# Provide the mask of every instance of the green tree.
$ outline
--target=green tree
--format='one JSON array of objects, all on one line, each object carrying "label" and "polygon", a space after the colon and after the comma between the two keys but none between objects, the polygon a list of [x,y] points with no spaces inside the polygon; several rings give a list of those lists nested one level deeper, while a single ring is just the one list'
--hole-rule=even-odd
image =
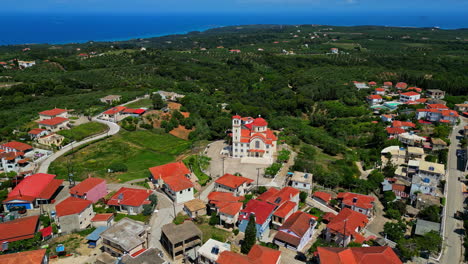
[{"label": "green tree", "polygon": [[155,206],[157,205],[158,201],[158,199],[156,195],[155,194],[151,194],[149,197],[149,201],[150,200],[152,205]]},{"label": "green tree", "polygon": [[386,234],[387,238],[393,241],[398,241],[403,238],[404,234],[406,230],[406,224],[400,221],[396,223],[389,222],[385,223],[384,228],[384,233]]},{"label": "green tree", "polygon": [[303,204],[305,202],[308,196],[307,192],[301,191],[299,195],[300,200]]},{"label": "green tree", "polygon": [[144,206],[143,204],[143,209],[142,214],[146,216],[151,215],[153,210],[153,206],[150,204],[145,204]]},{"label": "green tree", "polygon": [[435,222],[439,223],[440,221],[441,208],[439,206],[435,205],[431,205],[423,209],[419,212],[418,217],[424,220]]},{"label": "green tree", "polygon": [[255,216],[252,214],[250,214],[249,221],[247,225],[243,242],[241,246],[241,252],[244,254],[248,254],[252,247],[255,245],[256,241],[256,237],[257,231],[256,227]]},{"label": "green tree", "polygon": [[209,225],[215,226],[215,225],[219,224],[220,220],[219,216],[215,213],[217,212],[212,212],[212,213],[209,220]]},{"label": "green tree", "polygon": [[151,98],[152,100],[153,108],[156,109],[160,109],[164,107],[165,105],[165,103],[162,98],[160,94],[156,93],[157,94],[153,94]]}]

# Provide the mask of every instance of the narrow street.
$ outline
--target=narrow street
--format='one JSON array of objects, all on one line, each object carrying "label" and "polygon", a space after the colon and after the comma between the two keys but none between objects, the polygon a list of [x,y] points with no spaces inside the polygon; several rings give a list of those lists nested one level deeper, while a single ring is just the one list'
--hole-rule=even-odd
[{"label": "narrow street", "polygon": [[463,210],[463,198],[461,190],[461,184],[457,177],[463,176],[463,173],[457,169],[457,160],[456,151],[459,147],[459,140],[455,137],[458,135],[458,131],[463,128],[466,123],[466,119],[462,118],[460,124],[454,128],[450,137],[450,142],[447,165],[446,184],[446,191],[447,197],[443,222],[445,222],[443,234],[444,238],[442,257],[441,256],[440,263],[449,264],[455,264],[462,263],[463,255],[462,245],[463,241],[463,236],[461,231],[463,227],[462,221],[454,218],[454,213],[460,210]]}]

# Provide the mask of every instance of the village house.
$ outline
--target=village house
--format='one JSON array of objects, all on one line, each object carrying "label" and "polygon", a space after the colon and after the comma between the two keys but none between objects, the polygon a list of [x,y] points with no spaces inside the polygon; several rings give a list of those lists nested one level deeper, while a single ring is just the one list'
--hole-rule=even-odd
[{"label": "village house", "polygon": [[149,196],[153,193],[149,190],[129,188],[125,187],[121,187],[107,202],[107,205],[111,206],[115,208],[119,211],[124,211],[131,215],[141,214],[143,210],[143,205],[152,203],[149,200]]},{"label": "village house", "polygon": [[248,117],[242,117],[238,115],[232,116],[232,157],[237,158],[242,158],[240,162],[250,162],[248,161],[262,162],[266,164],[273,164],[273,157],[276,152],[277,144],[277,138],[271,129],[268,128],[268,124],[266,120],[260,117],[256,118]]},{"label": "village house", "polygon": [[64,200],[55,206],[57,222],[62,233],[69,233],[78,230],[82,230],[86,228],[91,225],[91,220],[95,214],[93,211],[92,202],[88,200],[81,199],[73,197],[69,197]]},{"label": "village house", "polygon": [[192,250],[196,253],[198,247],[202,246],[202,233],[198,227],[194,223],[190,221],[186,221],[178,226],[173,223],[166,224],[162,227],[161,240],[160,238],[161,244],[169,255],[174,261],[184,258],[185,254]]},{"label": "village house", "polygon": [[206,205],[202,200],[198,199],[194,199],[184,203],[184,207],[183,209],[189,217],[193,219],[199,216],[206,215]]},{"label": "village house", "polygon": [[388,81],[383,83],[383,87],[388,88],[392,88],[393,84],[392,82]]},{"label": "village house", "polygon": [[404,82],[399,82],[394,86],[399,90],[403,90],[407,88],[408,86],[408,84]]},{"label": "village house", "polygon": [[266,247],[255,244],[251,249],[247,255],[243,255],[229,251],[225,251],[221,252],[219,258],[218,256],[217,264],[232,264],[236,263],[241,264],[281,264],[281,251],[276,250]]},{"label": "village house", "polygon": [[432,150],[434,151],[443,150],[441,149],[446,149],[448,147],[447,143],[443,140],[439,138],[431,138],[431,142]]},{"label": "village house", "polygon": [[419,136],[413,132],[406,132],[398,135],[398,140],[402,143],[406,145],[413,146],[421,146],[426,140],[426,138]]},{"label": "village house", "polygon": [[382,164],[386,164],[389,162],[394,165],[400,165],[406,163],[406,158],[407,152],[406,154],[406,149],[399,146],[389,146],[381,151],[381,155]]},{"label": "village house", "polygon": [[0,248],[0,252],[3,251],[3,247],[8,245],[8,243],[33,238],[39,230],[40,226],[39,215],[30,216],[19,218],[12,220],[0,223],[0,243],[3,246]]},{"label": "village house", "polygon": [[102,98],[100,98],[100,100],[103,104],[104,103],[111,105],[115,103],[115,102],[119,102],[121,100],[121,96],[119,95],[108,95]]},{"label": "village house", "polygon": [[17,63],[18,61],[18,66],[22,69],[28,68],[33,66],[37,64],[36,63],[35,61],[26,61],[18,60]]},{"label": "village house", "polygon": [[328,205],[332,198],[332,195],[329,193],[320,191],[316,191],[315,193],[314,191],[312,198],[317,201],[325,205]]},{"label": "village house", "polygon": [[386,130],[387,134],[389,138],[398,138],[399,135],[406,132],[405,130],[399,127],[387,127]]},{"label": "village house", "polygon": [[441,90],[437,89],[429,89],[426,91],[426,95],[431,98],[436,99],[444,99],[445,95],[445,92]]},{"label": "village house", "polygon": [[412,177],[411,181],[411,185],[410,194],[414,196],[418,193],[421,193],[434,196],[437,195],[439,180],[433,177],[425,176],[419,175],[421,174],[417,174]]},{"label": "village house", "polygon": [[257,237],[262,237],[263,233],[269,230],[269,225],[271,221],[271,218],[276,206],[266,202],[253,199],[248,202],[243,210],[241,210],[239,217],[239,229],[241,232],[245,232],[250,218],[250,215],[253,214],[256,222]]},{"label": "village house", "polygon": [[359,90],[364,89],[369,89],[369,87],[366,83],[362,82],[360,82],[354,81],[353,83],[355,87]]},{"label": "village house", "polygon": [[416,224],[416,226],[414,230],[414,234],[416,235],[423,236],[428,233],[432,231],[435,231],[436,233],[440,233],[441,225],[440,223],[428,221],[421,219],[417,219]]},{"label": "village house", "polygon": [[311,215],[301,211],[298,211],[293,214],[287,218],[283,225],[279,228],[277,233],[274,238],[273,242],[279,246],[283,246],[290,249],[300,251],[310,242],[314,233],[314,229],[317,224],[317,218]]},{"label": "village house", "polygon": [[149,227],[141,222],[137,221],[128,218],[124,218],[118,222],[110,227],[100,235],[102,239],[104,252],[106,252],[112,256],[116,257],[120,257],[124,255],[131,255],[136,253],[146,248],[147,244],[147,234]]},{"label": "village house", "polygon": [[276,188],[271,188],[259,196],[258,196],[257,200],[261,201],[266,202],[275,206],[275,211],[272,217],[272,228],[276,229],[283,224],[286,219],[293,213],[297,211],[299,202],[299,190],[291,187],[285,187],[278,191]]},{"label": "village house", "polygon": [[341,246],[346,247],[351,241],[355,241],[359,243],[364,243],[365,239],[359,232],[366,226],[368,222],[368,218],[363,214],[352,210],[348,208],[344,208],[336,216],[330,213],[325,214],[324,219],[329,222],[326,227],[325,232],[326,241],[330,242],[332,241]]},{"label": "village house", "polygon": [[374,105],[382,103],[383,100],[381,96],[377,94],[375,95],[371,95],[367,96],[366,101],[367,99],[367,101],[370,105]]},{"label": "village house", "polygon": [[25,264],[48,264],[49,262],[47,251],[46,249],[40,249],[36,250],[33,250],[20,252],[1,255],[0,256],[0,263],[7,264],[20,264],[18,263]]},{"label": "village house", "polygon": [[245,177],[232,175],[227,173],[221,177],[216,180],[215,183],[214,190],[217,191],[226,192],[230,192],[234,194],[236,196],[242,196],[246,194],[248,189],[249,189],[253,180]]},{"label": "village house", "polygon": [[100,199],[107,195],[107,188],[105,179],[95,178],[88,178],[86,179],[70,189],[69,192],[72,197],[89,200],[94,203],[95,203]]},{"label": "village house", "polygon": [[425,156],[424,149],[419,147],[408,147],[407,150],[407,154],[406,159],[409,160],[422,160],[424,157]]},{"label": "village house", "polygon": [[51,132],[55,132],[66,129],[69,129],[69,119],[67,118],[59,117],[55,117],[50,119],[45,119],[38,122],[39,128],[45,129]]},{"label": "village house", "polygon": [[394,178],[387,178],[381,183],[382,185],[382,192],[391,191],[395,194],[397,200],[409,198],[409,189],[406,185],[397,183],[397,180]]},{"label": "village house", "polygon": [[414,204],[415,208],[418,209],[422,209],[431,206],[436,206],[440,207],[442,205],[440,197],[438,197],[422,193],[418,193],[415,195]]},{"label": "village house", "polygon": [[426,120],[430,122],[438,122],[451,124],[455,124],[458,120],[459,115],[456,111],[452,110],[447,110],[438,108],[436,109],[433,108],[429,109],[418,109],[417,112],[417,119],[419,120],[421,119]]},{"label": "village house", "polygon": [[2,150],[6,152],[22,152],[26,154],[27,153],[32,150],[33,150],[33,148],[32,146],[21,142],[16,141],[13,141],[0,145],[0,150]]},{"label": "village house", "polygon": [[468,102],[466,102],[462,104],[455,104],[455,110],[461,112],[467,112],[468,110]]},{"label": "village house", "polygon": [[108,227],[112,226],[114,223],[114,214],[112,213],[104,213],[100,214],[95,214],[95,215],[91,220],[91,225],[96,228],[101,226]]},{"label": "village house", "polygon": [[40,144],[47,146],[58,146],[62,145],[63,141],[64,141],[65,137],[61,135],[55,133],[51,133],[51,134],[46,135],[37,139],[37,142]]},{"label": "village house", "polygon": [[381,118],[382,122],[393,122],[393,118],[394,118],[397,116],[393,114],[384,114],[380,116],[382,117]]},{"label": "village house", "polygon": [[202,264],[216,264],[219,256],[222,252],[231,250],[231,246],[229,243],[225,243],[209,238],[198,250],[198,256],[197,263]]},{"label": "village house", "polygon": [[175,92],[161,91],[157,91],[157,92],[161,97],[164,101],[171,101],[175,102],[179,100],[180,99],[185,97],[185,95],[176,93]]},{"label": "village house", "polygon": [[208,201],[209,199],[208,205],[210,209],[210,212],[215,212],[219,213],[221,225],[227,228],[232,228],[237,224],[239,217],[240,210],[242,209],[243,205],[241,201],[245,200],[243,196],[235,196],[231,193],[223,192],[211,192],[208,196]]},{"label": "village house", "polygon": [[191,180],[192,174],[183,162],[176,162],[150,168],[149,169],[151,177],[151,181],[155,184],[155,186],[165,192],[174,202],[179,203],[183,203],[194,199],[194,185]]},{"label": "village house", "polygon": [[28,132],[29,137],[33,140],[37,140],[37,139],[46,135],[50,132],[45,129],[38,128],[34,128]]},{"label": "village house", "polygon": [[7,197],[3,202],[4,207],[5,211],[9,211],[10,208],[14,206],[22,206],[29,210],[39,206],[39,204],[49,204],[59,191],[64,180],[55,179],[56,175],[46,174],[42,173],[38,173],[27,177],[20,182],[12,191],[10,191]]},{"label": "village house", "polygon": [[136,109],[130,108],[126,108],[126,109],[122,111],[122,114],[127,116],[136,117],[141,117],[146,111],[147,110],[142,108]]},{"label": "village house", "polygon": [[164,258],[163,252],[160,250],[155,248],[151,248],[149,249],[144,249],[134,254],[130,255],[125,255],[121,258],[119,263],[117,264],[170,264]]},{"label": "village house", "polygon": [[374,95],[381,95],[379,96],[385,95],[385,89],[383,88],[376,88],[374,93],[376,94]]},{"label": "village house", "polygon": [[378,85],[376,84],[378,83],[374,81],[370,81],[369,83],[368,81],[368,85],[373,87],[374,86]]},{"label": "village house", "polygon": [[272,216],[271,225],[273,229],[277,229],[282,225],[283,225],[286,220],[287,219],[294,213],[297,211],[298,207],[297,203],[290,201],[286,201],[288,202],[283,203],[279,208],[275,210]]},{"label": "village house", "polygon": [[355,263],[392,264],[402,264],[402,261],[398,257],[391,247],[385,246],[371,246],[369,247],[352,247],[348,248],[318,247],[317,250],[317,259],[319,264],[340,264]]},{"label": "village house", "polygon": [[19,173],[21,169],[28,165],[29,163],[29,159],[25,159],[24,154],[23,152],[4,152],[0,151],[0,172],[8,173],[10,172],[14,172]]},{"label": "village house", "polygon": [[371,196],[354,193],[346,192],[341,192],[340,194],[339,192],[337,199],[339,200],[341,208],[350,208],[350,209],[363,214],[369,217],[372,215],[373,211],[374,204],[375,198]]},{"label": "village house", "polygon": [[42,111],[43,112],[39,112],[39,121],[55,118],[57,117],[68,118],[68,110],[65,109],[55,108],[54,109]]},{"label": "village house", "polygon": [[415,124],[411,122],[408,122],[395,120],[392,123],[392,127],[397,128],[401,128],[405,130],[412,129],[413,129],[417,126]]},{"label": "village house", "polygon": [[424,177],[433,177],[439,180],[442,179],[445,174],[445,166],[446,165],[437,163],[424,161],[425,160],[421,160],[419,163],[418,174]]},{"label": "village house", "polygon": [[400,96],[400,102],[404,102],[415,101],[421,98],[421,95],[418,93],[411,91],[412,92],[401,93]]},{"label": "village house", "polygon": [[312,181],[313,177],[312,173],[308,173],[295,171],[294,172],[290,180],[290,185],[295,188],[298,189],[308,192],[312,189]]},{"label": "village house", "polygon": [[102,119],[114,122],[117,122],[124,118],[125,116],[123,113],[123,111],[127,108],[123,106],[115,106],[117,107],[113,107],[103,112],[101,117]]}]

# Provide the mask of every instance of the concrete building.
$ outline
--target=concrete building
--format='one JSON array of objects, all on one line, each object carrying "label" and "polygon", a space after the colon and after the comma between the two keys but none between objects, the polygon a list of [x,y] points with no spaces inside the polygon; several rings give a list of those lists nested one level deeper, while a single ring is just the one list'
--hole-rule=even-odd
[{"label": "concrete building", "polygon": [[149,248],[151,249],[145,249],[132,255],[126,255],[121,258],[119,263],[117,264],[170,264],[170,263],[164,260],[162,251],[158,249],[154,248]]},{"label": "concrete building", "polygon": [[198,249],[198,263],[201,264],[216,264],[219,256],[222,252],[231,250],[231,246],[230,244],[221,242],[210,238],[210,239]]},{"label": "concrete building", "polygon": [[272,215],[276,207],[275,205],[263,201],[255,200],[250,200],[246,205],[246,207],[240,212],[239,219],[239,230],[244,233],[247,227],[247,226],[250,219],[250,215],[253,215],[255,220],[257,233],[257,237],[262,237],[264,233],[269,231],[269,227],[271,220]]},{"label": "concrete building", "polygon": [[366,101],[371,105],[376,105],[382,103],[383,100],[381,96],[377,94],[375,95],[370,95],[366,97]]},{"label": "concrete building", "polygon": [[404,102],[415,101],[421,98],[421,95],[418,93],[414,92],[410,91],[412,92],[408,92],[400,94],[400,102]]},{"label": "concrete building", "polygon": [[439,138],[431,138],[431,146],[433,151],[437,151],[439,150],[446,149],[448,146],[448,144],[443,140]]},{"label": "concrete building", "polygon": [[125,212],[131,215],[140,214],[143,210],[143,205],[147,204],[151,204],[148,197],[153,193],[150,190],[138,189],[122,187],[107,201],[107,205],[111,206],[115,208],[119,211]]},{"label": "concrete building", "polygon": [[241,197],[235,196],[231,193],[223,192],[211,192],[208,196],[208,201],[209,199],[208,205],[210,209],[210,212],[216,212],[219,214],[221,223],[224,227],[228,228],[232,228],[237,224],[239,217],[239,213],[243,206],[242,200],[244,200],[244,197],[240,196]]},{"label": "concrete building", "polygon": [[147,244],[147,231],[150,228],[141,222],[137,221],[128,218],[124,218],[118,222],[114,225],[102,233],[101,234],[101,238],[103,239],[103,243],[104,251],[111,255],[115,257],[120,257],[127,254],[131,255],[145,248]]},{"label": "concrete building", "polygon": [[47,146],[61,146],[63,141],[64,141],[65,137],[61,135],[54,133],[50,133],[52,134],[49,134],[39,138],[37,138],[37,142],[40,144]]},{"label": "concrete building", "polygon": [[240,176],[236,176],[231,174],[226,174],[216,180],[215,183],[214,190],[217,191],[226,192],[230,192],[234,194],[236,196],[241,196],[245,195],[247,191],[250,187],[253,180],[251,179]]},{"label": "concrete building", "polygon": [[102,226],[109,227],[113,225],[114,223],[114,214],[112,213],[105,213],[101,214],[95,214],[95,215],[91,220],[91,222],[92,226],[97,228],[98,227]]},{"label": "concrete building", "polygon": [[73,197],[68,197],[68,198],[59,203],[55,206],[56,214],[57,221],[59,226],[59,230],[63,233],[68,233],[79,230],[83,230],[91,225],[91,219],[96,215],[93,211],[92,202],[88,200],[81,199]]},{"label": "concrete building", "polygon": [[69,119],[67,118],[59,117],[55,117],[50,119],[45,119],[38,122],[39,127],[48,131],[52,132],[56,132],[62,130],[69,129]]},{"label": "concrete building", "polygon": [[431,98],[436,99],[444,99],[445,95],[445,92],[441,90],[437,89],[429,89],[426,91],[426,95]]},{"label": "concrete building", "polygon": [[162,245],[170,257],[175,261],[183,258],[188,255],[196,255],[190,252],[193,251],[195,254],[198,246],[199,248],[202,244],[202,233],[194,223],[190,221],[185,221],[183,224],[177,225],[170,223],[162,227],[161,242]]},{"label": "concrete building", "polygon": [[102,98],[100,98],[100,101],[103,103],[110,104],[110,105],[116,102],[119,102],[121,100],[121,96],[119,95],[108,95]]},{"label": "concrete building", "polygon": [[196,177],[192,177],[191,171],[187,168],[183,162],[176,162],[150,168],[149,169],[151,177],[151,181],[155,184],[156,188],[159,188],[167,194],[170,199],[177,203],[183,203],[194,199],[194,185],[192,182],[192,178],[195,182]]},{"label": "concrete building", "polygon": [[89,200],[95,203],[100,199],[107,195],[107,188],[105,179],[95,178],[88,178],[86,179],[70,189],[69,192],[72,197]]},{"label": "concrete building", "polygon": [[184,210],[190,218],[195,218],[199,216],[206,215],[206,205],[202,200],[198,199],[194,199],[184,203]]},{"label": "concrete building", "polygon": [[68,120],[68,110],[65,109],[55,108],[54,109],[42,111],[43,112],[39,112],[39,119],[40,121],[54,118],[58,117],[67,118]]},{"label": "concrete building", "polygon": [[286,221],[278,230],[278,232],[275,236],[273,242],[276,244],[293,250],[300,251],[310,242],[314,233],[314,229],[317,224],[315,217],[302,211],[298,211],[291,215]]},{"label": "concrete building", "polygon": [[417,219],[414,234],[416,235],[423,236],[427,233],[433,231],[440,233],[441,225],[440,223],[428,221],[421,219]]},{"label": "concrete building", "polygon": [[290,180],[290,185],[295,188],[298,189],[305,191],[309,193],[312,188],[313,173],[309,173],[294,171],[294,172]]}]

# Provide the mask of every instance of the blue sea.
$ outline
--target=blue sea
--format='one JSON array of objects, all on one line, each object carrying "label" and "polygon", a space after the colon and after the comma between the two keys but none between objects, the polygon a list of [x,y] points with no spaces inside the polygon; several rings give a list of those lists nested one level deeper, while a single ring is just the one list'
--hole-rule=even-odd
[{"label": "blue sea", "polygon": [[33,14],[29,13],[5,14],[0,14],[1,19],[0,32],[0,45],[40,43],[58,44],[93,41],[110,41],[152,37],[174,34],[185,33],[192,31],[201,31],[212,28],[224,26],[254,24],[286,24],[290,25],[303,24],[316,24],[342,26],[365,25],[399,26],[410,27],[438,27],[446,29],[468,28],[468,20],[464,12],[454,13],[418,13],[407,13],[396,12],[368,13],[313,13],[293,14],[279,13],[257,14],[253,13],[245,14],[112,14]]}]

